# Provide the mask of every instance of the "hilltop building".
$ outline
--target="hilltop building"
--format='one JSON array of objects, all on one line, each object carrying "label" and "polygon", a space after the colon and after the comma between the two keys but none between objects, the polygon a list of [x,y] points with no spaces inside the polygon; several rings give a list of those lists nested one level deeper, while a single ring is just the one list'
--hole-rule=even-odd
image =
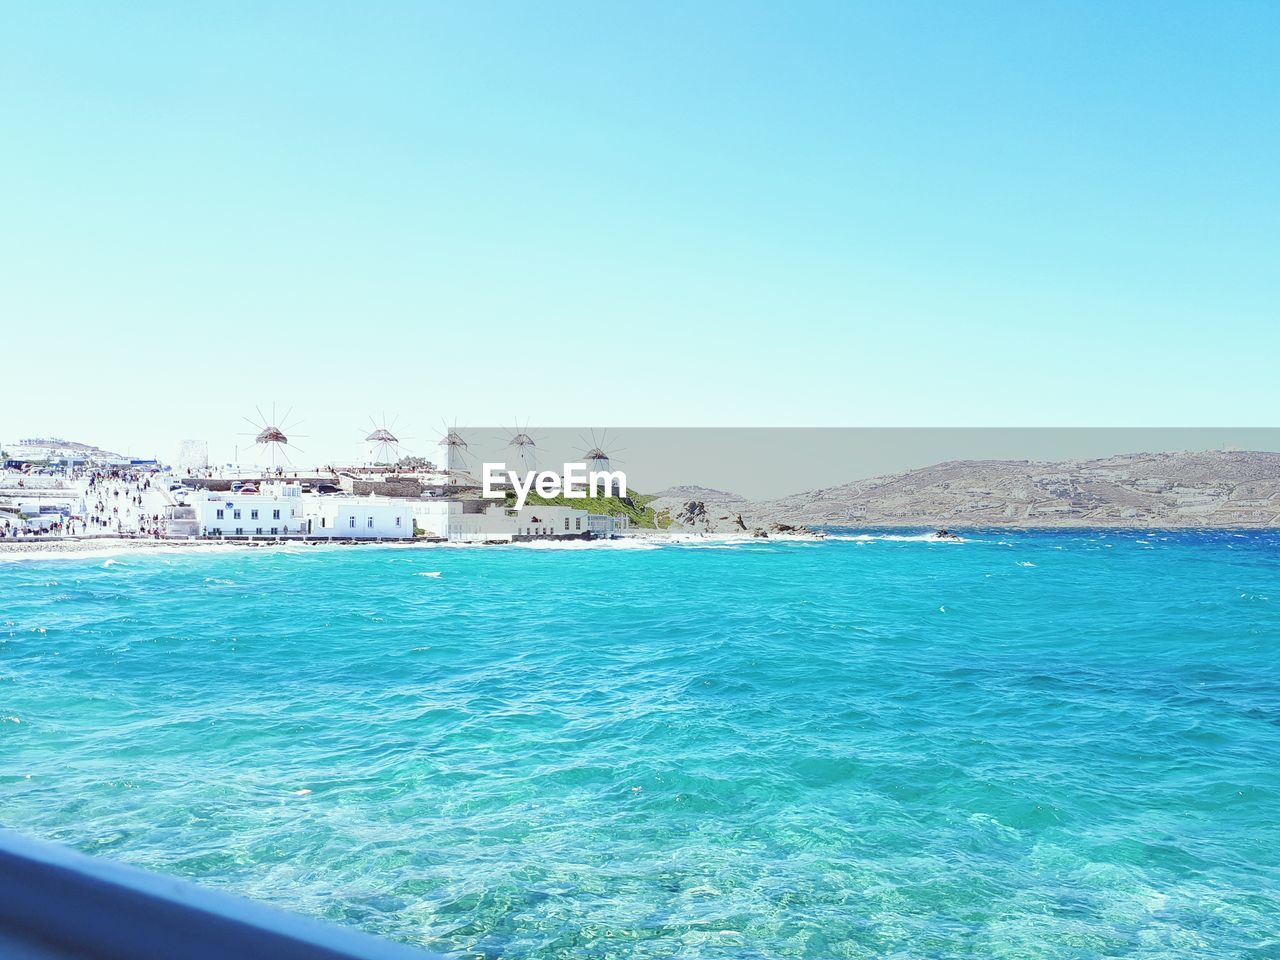
[{"label": "hilltop building", "polygon": [[[143,462],[92,445],[55,438],[30,438],[0,443],[0,447],[5,453],[3,466],[8,469],[19,469],[31,467],[69,468],[87,466],[106,468],[126,467]],[[147,460],[145,464],[152,465],[155,461]]]}]

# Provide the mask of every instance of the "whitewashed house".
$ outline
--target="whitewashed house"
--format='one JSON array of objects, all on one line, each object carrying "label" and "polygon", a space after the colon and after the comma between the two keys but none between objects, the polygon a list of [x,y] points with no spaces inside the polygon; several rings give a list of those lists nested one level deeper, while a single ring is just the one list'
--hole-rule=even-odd
[{"label": "whitewashed house", "polygon": [[190,510],[174,508],[168,518],[173,536],[196,530],[201,537],[296,537],[338,539],[409,539],[417,535],[431,539],[461,542],[515,542],[528,540],[619,536],[625,529],[625,520],[589,515],[587,511],[561,506],[529,505],[519,508],[443,499],[416,500],[373,496],[361,497],[339,494],[303,494],[298,483],[264,482],[259,493],[196,491],[191,497]]},{"label": "whitewashed house", "polygon": [[429,539],[446,540],[450,537],[451,524],[455,516],[461,516],[463,512],[463,504],[456,500],[431,499],[410,501],[413,523],[422,536]]},{"label": "whitewashed house", "polygon": [[334,495],[316,495],[304,497],[304,511],[307,535],[312,538],[321,537],[345,539],[407,539],[414,537],[414,513],[411,501],[395,498],[361,497]]},{"label": "whitewashed house", "polygon": [[[464,503],[457,500],[413,500],[413,515],[415,524],[425,537],[460,542],[512,541],[543,538],[584,538],[589,532],[587,511],[560,506],[540,506],[528,505],[520,509],[498,505],[485,507],[477,502]],[[470,512],[466,507],[476,507]]]},{"label": "whitewashed house", "polygon": [[624,536],[629,529],[630,519],[625,515],[616,516],[604,515],[596,515],[592,514],[587,517],[588,528],[594,538],[609,539]]},{"label": "whitewashed house", "polygon": [[588,535],[588,515],[586,511],[560,506],[527,505],[522,508],[491,506],[482,513],[455,512],[449,515],[449,540],[463,542],[505,541],[509,542],[535,539],[584,538]]},{"label": "whitewashed house", "polygon": [[587,511],[563,506],[527,505],[521,509],[496,507],[489,510],[503,512],[516,524],[516,536],[529,538],[540,537],[570,537],[585,538],[589,532]]},{"label": "whitewashed house", "polygon": [[228,492],[201,490],[192,494],[190,504],[196,515],[196,527],[201,537],[277,536],[297,536],[305,533],[301,487],[296,483],[268,482],[263,484],[258,493]]}]

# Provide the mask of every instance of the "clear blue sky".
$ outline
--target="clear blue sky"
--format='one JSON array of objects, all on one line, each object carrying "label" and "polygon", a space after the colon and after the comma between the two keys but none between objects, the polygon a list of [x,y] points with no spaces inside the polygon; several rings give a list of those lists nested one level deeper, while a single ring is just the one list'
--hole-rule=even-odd
[{"label": "clear blue sky", "polygon": [[339,457],[373,411],[397,411],[406,432],[428,436],[440,422],[641,425],[1274,425],[1280,316],[1280,3],[918,3],[62,3],[42,1],[0,7],[0,323],[4,327],[0,438],[46,432],[169,455],[180,437],[206,437],[219,456],[257,404],[294,404],[318,455]]}]

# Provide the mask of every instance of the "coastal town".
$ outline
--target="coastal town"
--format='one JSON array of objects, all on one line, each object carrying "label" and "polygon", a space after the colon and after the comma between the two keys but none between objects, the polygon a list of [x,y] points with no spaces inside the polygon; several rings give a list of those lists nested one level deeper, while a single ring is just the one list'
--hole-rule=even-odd
[{"label": "coastal town", "polygon": [[185,448],[186,462],[166,464],[153,459],[132,458],[86,444],[50,438],[34,438],[6,444],[0,482],[0,542],[80,542],[107,539],[154,541],[307,542],[383,542],[406,541],[497,544],[545,540],[613,539],[627,533],[630,518],[624,513],[601,513],[547,502],[514,505],[504,491],[486,490],[457,462],[441,467],[420,458],[401,458],[394,463],[300,469],[224,466],[211,468],[198,445]]},{"label": "coastal town", "polygon": [[[505,486],[466,462],[466,441],[453,429],[440,438],[438,461],[402,455],[390,430],[371,432],[365,463],[311,467],[210,464],[202,442],[185,442],[172,463],[126,456],[87,444],[43,437],[4,443],[0,476],[0,551],[75,550],[110,540],[121,545],[231,543],[254,545],[344,543],[498,544],[613,540],[629,536],[764,538],[811,538],[836,529],[921,528],[1265,528],[1280,525],[1280,453],[1237,451],[1131,454],[1090,461],[950,461],[896,475],[880,476],[767,501],[753,501],[725,491],[685,484],[645,495],[609,488],[606,495],[577,500],[525,495],[513,470]],[[519,431],[513,439],[514,457],[525,466],[533,463],[533,439]],[[257,434],[269,457],[289,438],[272,426]],[[592,468],[608,471],[610,456],[598,443],[583,454]]]}]

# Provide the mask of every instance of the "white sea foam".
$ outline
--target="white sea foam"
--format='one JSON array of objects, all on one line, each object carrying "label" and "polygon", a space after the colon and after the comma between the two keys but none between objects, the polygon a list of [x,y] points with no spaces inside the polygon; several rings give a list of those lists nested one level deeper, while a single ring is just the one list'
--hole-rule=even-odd
[{"label": "white sea foam", "polygon": [[440,571],[426,571],[422,572],[418,572],[416,575],[421,577],[436,578],[440,578],[442,574]]},{"label": "white sea foam", "polygon": [[760,546],[776,544],[783,544],[793,547],[818,547],[827,539],[840,539],[839,537],[784,534],[773,534],[767,537],[760,537],[747,533],[688,533],[663,534],[642,538],[657,545],[700,548],[707,549],[734,549],[746,546]]},{"label": "white sea foam", "polygon": [[660,550],[660,544],[634,538],[598,540],[536,540],[511,544],[510,546],[523,549],[552,550]]},{"label": "white sea foam", "polygon": [[43,549],[0,551],[0,563],[55,560],[87,560],[108,559],[119,562],[116,558],[129,555],[142,557],[159,555],[169,557],[187,554],[204,554],[212,552],[238,552],[255,549],[243,544],[200,543],[178,545],[161,541],[148,542],[143,545],[97,547],[85,549],[58,549],[58,540],[50,543],[55,549]]},{"label": "white sea foam", "polygon": [[825,538],[833,541],[856,542],[860,543],[873,542],[919,542],[944,544],[965,543],[970,542],[967,538],[956,536],[940,538],[933,534],[900,535],[890,534],[858,534],[856,535],[829,535]]}]

